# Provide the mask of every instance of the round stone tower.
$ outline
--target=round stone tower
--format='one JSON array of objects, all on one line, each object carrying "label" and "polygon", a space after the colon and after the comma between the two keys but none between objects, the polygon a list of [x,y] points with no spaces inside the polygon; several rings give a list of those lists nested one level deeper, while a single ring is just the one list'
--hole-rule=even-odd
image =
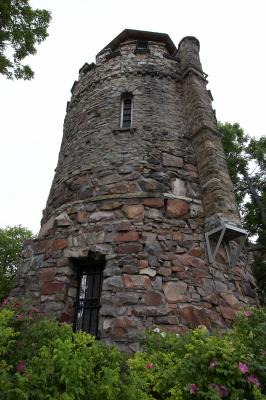
[{"label": "round stone tower", "polygon": [[144,329],[157,326],[177,332],[203,324],[209,329],[227,327],[238,310],[245,305],[256,302],[255,284],[242,246],[246,235],[241,226],[214,112],[211,105],[212,95],[206,88],[207,80],[199,59],[199,41],[193,37],[184,37],[177,49],[167,34],[130,30],[125,30],[96,55],[96,63],[86,64],[80,69],[79,80],[74,83],[64,125],[64,133],[57,166],[38,238],[25,244],[24,257],[14,295],[30,297],[41,309],[56,316],[62,321],[73,323],[75,329],[85,329],[108,343],[116,343],[122,349],[136,351],[139,347],[139,339]]}]

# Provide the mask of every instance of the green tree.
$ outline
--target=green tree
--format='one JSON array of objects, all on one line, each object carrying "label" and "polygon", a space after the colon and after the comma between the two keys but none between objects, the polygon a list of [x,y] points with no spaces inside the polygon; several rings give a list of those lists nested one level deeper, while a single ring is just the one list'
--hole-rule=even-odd
[{"label": "green tree", "polygon": [[30,79],[35,75],[29,65],[23,65],[22,61],[25,57],[36,53],[36,45],[42,42],[48,35],[47,31],[51,16],[49,11],[37,9],[33,10],[29,4],[29,0],[0,0],[0,73],[11,79]]},{"label": "green tree", "polygon": [[256,243],[251,243],[250,247],[254,254],[254,258],[253,271],[259,287],[262,302],[266,304],[266,136],[256,138],[248,136],[243,130],[238,123],[233,124],[227,123],[220,123],[219,127],[222,137],[225,152],[231,178],[234,185],[237,202],[239,206],[243,224],[250,234],[250,237],[255,238]]},{"label": "green tree", "polygon": [[5,228],[0,228],[0,300],[7,296],[11,290],[16,273],[18,267],[21,260],[21,255],[23,244],[25,240],[33,238],[33,233],[29,230],[20,225],[12,227],[8,226]]}]

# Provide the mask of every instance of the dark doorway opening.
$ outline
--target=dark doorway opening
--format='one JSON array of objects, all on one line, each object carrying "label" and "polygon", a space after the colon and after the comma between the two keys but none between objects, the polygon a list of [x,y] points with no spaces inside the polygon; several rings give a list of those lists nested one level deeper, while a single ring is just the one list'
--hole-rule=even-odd
[{"label": "dark doorway opening", "polygon": [[100,305],[101,290],[102,288],[103,272],[105,265],[105,256],[89,252],[88,258],[72,260],[77,271],[78,277],[78,289],[75,307],[74,326],[74,331],[85,331],[97,337],[98,337],[98,324]]}]

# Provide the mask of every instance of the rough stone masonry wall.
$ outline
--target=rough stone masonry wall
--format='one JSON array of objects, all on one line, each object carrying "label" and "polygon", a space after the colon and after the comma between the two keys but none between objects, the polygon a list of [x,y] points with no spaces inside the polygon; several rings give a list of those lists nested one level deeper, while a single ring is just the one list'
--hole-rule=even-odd
[{"label": "rough stone masonry wall", "polygon": [[[234,269],[229,267],[223,247],[215,263],[210,266],[207,259],[204,231],[205,217],[211,215],[208,191],[205,196],[200,185],[199,176],[204,168],[198,165],[201,161],[192,142],[191,114],[195,97],[188,79],[182,76],[182,61],[165,57],[166,50],[163,43],[150,43],[150,53],[134,54],[135,42],[126,41],[120,45],[120,53],[111,54],[108,49],[99,56],[95,65],[75,84],[65,120],[64,133],[55,176],[44,214],[41,230],[38,239],[25,243],[24,260],[14,295],[30,297],[42,310],[55,315],[62,321],[72,322],[77,291],[76,271],[72,261],[87,256],[89,251],[104,254],[106,262],[102,292],[99,327],[101,339],[108,343],[116,343],[121,349],[135,351],[139,349],[139,339],[145,328],[157,326],[177,332],[202,324],[208,327],[225,328],[243,305],[255,302],[255,284],[243,253]],[[126,92],[133,93],[133,129],[120,129],[121,95]],[[189,53],[182,47],[184,60],[189,57]]]},{"label": "rough stone masonry wall", "polygon": [[216,117],[211,105],[212,98],[210,92],[206,90],[207,81],[199,59],[199,43],[197,39],[189,37],[183,39],[179,45],[178,52],[181,62],[181,79],[183,83],[183,90],[187,115],[188,124],[195,153],[197,168],[198,168],[203,201],[206,217],[206,228],[207,230],[220,224],[221,222],[228,221],[237,225],[241,226],[239,215],[236,205],[233,187],[229,174],[220,135],[217,128]]}]

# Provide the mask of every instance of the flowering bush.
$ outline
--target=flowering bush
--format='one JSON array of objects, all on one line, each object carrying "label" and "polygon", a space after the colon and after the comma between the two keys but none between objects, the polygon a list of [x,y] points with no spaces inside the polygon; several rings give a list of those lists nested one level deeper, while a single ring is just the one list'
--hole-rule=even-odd
[{"label": "flowering bush", "polygon": [[36,309],[26,309],[15,303],[3,305],[0,311],[0,400],[7,400],[34,399],[38,400],[47,399],[62,399],[66,400],[83,399],[101,400],[106,399],[116,399],[120,389],[120,370],[122,363],[122,356],[117,349],[111,349],[96,341],[94,337],[82,332],[74,333],[69,325],[63,324],[47,319]]},{"label": "flowering bush", "polygon": [[[131,382],[134,387],[134,381],[139,381],[138,386],[143,392],[151,394],[149,399],[167,399],[171,400],[200,399],[266,399],[266,310],[253,308],[240,314],[237,318],[233,329],[224,334],[217,333],[210,335],[206,328],[202,327],[182,336],[171,334],[162,335],[158,328],[148,333],[144,345],[145,352],[134,355],[129,361],[129,373],[132,377]],[[141,394],[137,397],[142,399]],[[150,364],[153,368],[149,369]]]},{"label": "flowering bush", "polygon": [[33,400],[52,399],[72,400],[76,399],[105,400],[145,400],[228,399],[235,400],[240,399],[259,400],[266,399],[266,314],[264,309],[255,309],[247,310],[237,317],[234,328],[224,334],[209,334],[206,328],[202,327],[183,335],[163,332],[158,328],[146,333],[143,345],[143,351],[130,356],[123,355],[116,348],[109,348],[97,341],[91,336],[83,332],[73,333],[71,327],[46,318],[34,307],[23,307],[15,302],[5,301],[0,308],[0,400],[25,399]]}]

